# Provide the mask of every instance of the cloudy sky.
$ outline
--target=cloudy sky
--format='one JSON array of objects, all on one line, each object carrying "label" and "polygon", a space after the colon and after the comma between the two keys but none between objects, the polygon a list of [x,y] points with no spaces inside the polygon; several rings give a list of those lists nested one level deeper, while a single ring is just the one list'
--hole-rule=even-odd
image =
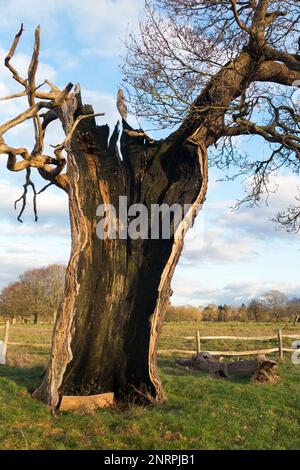
[{"label": "cloudy sky", "polygon": [[[206,203],[186,241],[185,248],[173,282],[173,302],[177,304],[237,303],[245,302],[271,288],[279,289],[291,296],[300,294],[300,284],[298,270],[300,254],[300,241],[298,236],[279,231],[270,220],[278,211],[293,202],[299,182],[296,176],[286,173],[279,175],[273,185],[279,185],[279,190],[269,198],[268,204],[252,209],[245,207],[234,213],[231,209],[235,200],[241,198],[244,189],[241,182],[219,182],[222,176],[215,169],[211,169],[208,195]],[[119,68],[124,52],[124,40],[126,33],[137,29],[139,14],[143,0],[53,0],[45,2],[38,0],[0,0],[2,14],[0,18],[0,61],[1,65],[21,21],[26,28],[14,63],[20,71],[25,71],[30,58],[34,29],[37,24],[41,24],[42,38],[39,78],[41,82],[47,78],[63,88],[69,81],[81,83],[85,102],[93,104],[95,112],[105,112],[106,116],[98,120],[113,125],[118,118],[115,108],[115,97],[121,80]],[[67,262],[70,248],[67,201],[66,195],[52,187],[38,198],[39,222],[35,225],[29,205],[22,225],[17,221],[13,203],[21,194],[24,175],[6,172],[5,156],[0,159],[0,288],[17,278],[20,273],[27,269],[57,262]],[[32,142],[32,124],[26,123],[7,134],[7,139],[11,145],[31,146]],[[27,103],[21,99],[7,102],[0,102],[0,118],[2,122],[22,111]],[[4,96],[19,89],[3,66],[0,67],[0,96]],[[48,130],[47,145],[58,143],[64,139],[61,130],[55,124]],[[257,142],[249,144],[249,139],[240,139],[238,145],[245,151],[250,149],[253,154],[267,150]],[[43,186],[43,182],[36,178],[37,187]]]}]

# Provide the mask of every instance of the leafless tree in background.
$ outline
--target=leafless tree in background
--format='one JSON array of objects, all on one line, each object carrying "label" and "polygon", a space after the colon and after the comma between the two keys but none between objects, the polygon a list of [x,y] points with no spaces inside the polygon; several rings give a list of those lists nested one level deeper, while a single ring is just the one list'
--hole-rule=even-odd
[{"label": "leafless tree in background", "polygon": [[288,300],[286,295],[281,292],[277,290],[271,290],[267,292],[262,296],[262,301],[276,321],[279,322],[285,308]]},{"label": "leafless tree in background", "polygon": [[64,288],[64,281],[66,268],[62,265],[54,264],[46,267],[33,269],[27,271],[20,275],[18,281],[10,284],[1,291],[0,298],[0,315],[4,317],[21,318],[33,319],[35,324],[40,320],[55,320],[58,308],[63,296]]}]

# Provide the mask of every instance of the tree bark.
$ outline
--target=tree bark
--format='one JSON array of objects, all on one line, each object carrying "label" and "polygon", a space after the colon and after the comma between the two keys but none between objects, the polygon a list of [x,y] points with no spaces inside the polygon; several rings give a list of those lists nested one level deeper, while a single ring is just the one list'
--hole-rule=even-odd
[{"label": "tree bark", "polygon": [[[98,206],[104,203],[119,207],[119,196],[127,196],[129,205],[140,203],[145,205],[151,213],[151,204],[192,204],[191,209],[178,228],[184,233],[194,220],[199,206],[204,201],[207,187],[207,158],[205,145],[184,140],[176,132],[164,140],[152,141],[140,131],[135,131],[123,119],[121,139],[121,158],[118,149],[119,130],[117,126],[109,139],[109,126],[97,126],[93,117],[82,120],[73,136],[68,157],[69,199],[72,239],[72,249],[66,276],[65,294],[57,316],[53,337],[51,358],[43,382],[34,396],[58,409],[63,395],[91,395],[109,392],[114,392],[116,399],[159,402],[166,398],[158,377],[156,359],[157,341],[163,317],[171,292],[170,283],[183,247],[183,239],[175,238],[172,226],[170,239],[98,239],[96,232],[96,211]],[[67,119],[64,123],[66,132],[79,114],[91,114],[92,108],[78,103],[73,117],[70,110],[74,104],[69,104]]]}]

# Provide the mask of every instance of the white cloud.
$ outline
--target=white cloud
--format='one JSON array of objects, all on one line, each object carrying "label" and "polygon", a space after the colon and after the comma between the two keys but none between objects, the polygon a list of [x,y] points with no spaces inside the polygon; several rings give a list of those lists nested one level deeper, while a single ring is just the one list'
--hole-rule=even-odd
[{"label": "white cloud", "polygon": [[105,56],[118,55],[123,46],[127,26],[131,30],[136,28],[138,20],[138,11],[144,3],[140,0],[101,0],[101,3],[97,0],[90,0],[88,4],[88,8],[85,0],[66,0],[64,3],[70,4],[69,14],[76,29],[76,33],[80,36],[82,41],[88,44],[92,44],[92,46],[84,51]]},{"label": "white cloud", "polygon": [[105,115],[100,117],[96,118],[98,124],[100,125],[109,124],[111,132],[120,118],[116,106],[116,99],[110,95],[97,91],[82,89],[82,98],[84,103],[88,104],[92,104],[95,113],[105,113]]},{"label": "white cloud", "polygon": [[28,206],[23,216],[24,223],[20,224],[17,220],[17,212],[13,209],[14,201],[22,194],[22,185],[18,186],[17,182],[12,183],[12,179],[0,179],[0,288],[10,282],[14,281],[21,272],[31,268],[54,263],[67,263],[70,249],[70,232],[68,219],[67,196],[61,191],[50,189],[38,197],[38,210],[40,219],[38,223],[33,222],[32,198],[28,195]]},{"label": "white cloud", "polygon": [[[26,78],[28,73],[28,67],[31,60],[31,56],[23,53],[24,52],[16,52],[12,60],[12,64],[18,71],[21,77]],[[56,72],[53,67],[46,63],[40,60],[36,80],[37,83],[42,83],[46,78],[51,81],[55,81],[57,76]],[[18,84],[12,78],[10,71],[1,64],[0,73],[0,78],[5,82],[9,82],[17,87],[22,87]],[[5,57],[8,51],[1,47],[0,48],[0,57],[3,58]],[[8,87],[11,88],[11,86]]]},{"label": "white cloud", "polygon": [[[38,196],[37,201],[39,212],[49,219],[57,219],[55,220],[67,219],[68,215],[68,203],[67,196],[63,191],[50,188],[46,191]],[[7,220],[12,218],[16,218],[13,208],[14,201],[16,201],[20,196],[22,192],[22,187],[20,187],[16,184],[12,184],[12,181],[8,179],[0,179],[0,218]],[[32,207],[31,202],[30,192],[28,195],[28,204],[29,202],[28,210],[29,214]],[[39,184],[43,185],[43,179]]]},{"label": "white cloud", "polygon": [[4,11],[5,8],[5,14],[2,14],[0,18],[0,28],[12,31],[17,31],[20,26],[20,24],[23,20],[25,27],[25,33],[28,31],[29,27],[36,26],[41,23],[50,31],[57,28],[57,17],[58,9],[64,2],[64,0],[41,1],[37,0],[0,0]]},{"label": "white cloud", "polygon": [[300,296],[300,283],[292,282],[267,282],[263,279],[258,279],[254,282],[240,282],[225,284],[221,287],[213,284],[209,285],[192,279],[187,279],[179,276],[174,279],[173,288],[176,293],[177,300],[176,303],[180,304],[183,300],[194,305],[206,305],[211,303],[220,304],[233,304],[238,305],[249,302],[253,298],[258,298],[267,291],[273,289],[283,292],[291,298]]},{"label": "white cloud", "polygon": [[[0,264],[1,268],[0,275],[0,288],[3,287],[9,283],[15,281],[21,273],[29,269],[45,266],[53,263],[64,264],[68,261],[69,250],[66,245],[64,251],[61,246],[52,253],[49,257],[49,244],[43,248],[38,246],[37,241],[32,239],[32,243],[26,244],[26,251],[23,245],[23,253],[20,249],[13,250],[8,248],[6,253],[0,252]],[[20,241],[19,249],[21,245],[21,239]]]},{"label": "white cloud", "polygon": [[203,211],[199,214],[194,226],[187,235],[181,264],[187,263],[195,266],[200,263],[228,264],[238,262],[249,262],[260,256],[264,246],[277,241],[285,241],[298,244],[300,235],[290,234],[283,230],[276,229],[276,225],[270,219],[276,215],[278,211],[285,209],[288,205],[293,203],[299,183],[298,176],[294,175],[286,175],[277,177],[278,191],[270,196],[268,204],[263,204],[259,207],[249,208],[242,205],[238,211],[231,211],[236,201],[230,200],[222,200],[218,202],[207,203],[204,207]]},{"label": "white cloud", "polygon": [[192,231],[186,238],[181,265],[186,264],[197,266],[198,263],[205,264],[209,263],[222,264],[226,264],[236,262],[248,262],[253,260],[257,257],[258,253],[254,246],[255,239],[251,236],[241,237],[236,233],[230,229],[225,230],[221,227],[205,229],[203,237],[199,234],[198,230]]},{"label": "white cloud", "polygon": [[[89,51],[94,54],[105,56],[115,56],[120,54],[127,26],[131,30],[136,29],[138,22],[138,13],[143,5],[143,0],[88,0],[54,0],[42,2],[38,0],[5,0],[5,13],[0,18],[0,28],[9,31],[17,31],[22,20],[25,25],[25,33],[40,23],[43,32],[48,37],[61,35],[65,21],[71,22],[68,31],[80,40],[85,52]],[[55,55],[55,46],[53,52]]]}]

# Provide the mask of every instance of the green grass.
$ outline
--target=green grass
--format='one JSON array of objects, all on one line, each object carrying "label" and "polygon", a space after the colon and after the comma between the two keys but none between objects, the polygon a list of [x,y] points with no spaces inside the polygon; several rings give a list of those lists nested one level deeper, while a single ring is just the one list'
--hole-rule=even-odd
[{"label": "green grass", "polygon": [[[38,386],[48,357],[51,331],[49,325],[38,325],[38,329],[31,325],[14,325],[11,329],[10,341],[29,343],[25,346],[11,345],[9,351],[9,366],[0,366],[0,449],[217,449],[300,449],[300,367],[291,363],[289,353],[279,367],[280,383],[272,385],[254,385],[245,380],[232,381],[216,379],[202,372],[191,372],[175,367],[173,355],[159,357],[160,374],[169,399],[165,405],[144,408],[132,406],[124,412],[116,408],[99,410],[91,414],[77,413],[61,413],[56,417],[51,416],[48,407],[32,399],[28,390]],[[180,337],[193,335],[198,327],[205,335],[261,335],[274,333],[276,326],[270,324],[232,323],[227,324],[185,323],[178,324],[165,324],[160,342],[160,348],[194,348],[194,344]],[[206,349],[252,349],[256,347],[265,347],[264,343],[212,341],[202,344]],[[288,332],[300,331],[290,326]]]}]

